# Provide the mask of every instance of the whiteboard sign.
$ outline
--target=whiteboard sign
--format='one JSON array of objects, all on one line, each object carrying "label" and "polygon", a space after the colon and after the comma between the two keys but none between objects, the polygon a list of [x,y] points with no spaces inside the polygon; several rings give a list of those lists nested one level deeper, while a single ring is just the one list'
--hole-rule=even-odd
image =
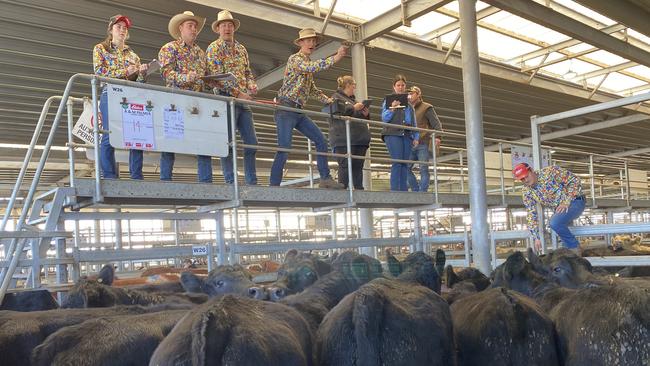
[{"label": "whiteboard sign", "polygon": [[193,245],[192,248],[192,256],[207,256],[208,252],[208,250],[207,245]]},{"label": "whiteboard sign", "polygon": [[155,91],[126,86],[108,84],[108,103],[110,134],[110,144],[117,149],[129,149],[224,157],[228,155],[228,127],[227,102],[204,98],[175,94],[172,89],[168,91]]}]

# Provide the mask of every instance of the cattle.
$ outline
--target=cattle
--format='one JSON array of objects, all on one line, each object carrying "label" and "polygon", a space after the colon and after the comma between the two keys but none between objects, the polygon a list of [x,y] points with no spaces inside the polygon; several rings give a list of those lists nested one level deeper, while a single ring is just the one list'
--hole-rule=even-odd
[{"label": "cattle", "polygon": [[501,287],[489,289],[455,301],[451,306],[451,311],[458,350],[458,366],[483,365],[487,366],[514,365],[545,366],[560,365],[555,345],[556,341],[553,323],[533,300],[516,292]]},{"label": "cattle", "polygon": [[321,278],[315,283],[300,293],[282,298],[280,302],[296,309],[307,321],[311,329],[315,332],[326,314],[348,294],[354,291],[367,282],[382,275],[381,265],[377,260],[364,255],[357,254],[349,255],[342,253],[337,260],[337,270],[331,272]]},{"label": "cattle", "polygon": [[110,286],[114,278],[114,268],[111,266],[104,266],[101,271],[97,279],[81,278],[68,293],[68,295],[61,306],[65,308],[108,307],[118,305],[148,305],[165,303],[188,304],[197,304],[205,302],[208,297],[204,294],[173,293],[175,292],[160,293],[134,290],[123,288],[116,288]]},{"label": "cattle", "polygon": [[172,329],[177,322],[186,314],[188,310],[171,310],[137,315],[107,316],[91,319],[79,324],[67,326],[48,336],[32,353],[32,366],[67,365],[146,365],[157,346]]},{"label": "cattle", "polygon": [[288,251],[285,256],[285,260],[278,270],[277,274],[278,276],[277,281],[267,287],[271,301],[277,301],[288,295],[298,293],[314,283],[320,278],[331,271],[331,265],[310,253],[299,253],[294,249]]},{"label": "cattle", "polygon": [[62,309],[43,311],[24,312],[0,311],[0,365],[29,365],[31,352],[37,346],[49,335],[64,327],[81,323],[87,320],[104,316],[127,315],[133,315],[161,311],[180,306],[159,305],[150,307],[134,306],[119,306],[108,308],[78,309]]},{"label": "cattle", "polygon": [[317,333],[316,350],[319,365],[455,365],[455,350],[451,316],[447,303],[435,291],[440,291],[440,283],[434,260],[420,251],[408,256],[399,266],[400,272],[397,279],[380,278],[372,280],[347,296],[327,314],[320,325]]},{"label": "cattle", "polygon": [[267,299],[267,294],[263,287],[255,284],[252,280],[251,274],[241,265],[236,264],[234,265],[225,265],[219,266],[210,272],[207,278],[203,279],[190,272],[183,272],[181,275],[181,282],[185,290],[190,293],[205,293],[211,297],[221,296],[225,294],[236,294],[261,300]]},{"label": "cattle", "polygon": [[313,365],[312,354],[312,334],[307,321],[295,310],[282,304],[229,295],[225,295],[214,299],[192,310],[180,320],[169,334],[159,345],[151,358],[149,365],[154,366],[181,365],[233,365],[244,366],[275,365]]},{"label": "cattle", "polygon": [[473,284],[477,291],[482,291],[487,288],[491,285],[490,279],[477,269],[472,267],[468,267],[464,268],[457,272],[454,270],[453,266],[449,265],[445,268],[444,273],[445,283],[448,288],[452,288],[456,285],[462,282],[469,282]]},{"label": "cattle", "polygon": [[0,307],[0,310],[25,311],[23,312],[58,309],[59,305],[54,299],[51,293],[45,289],[39,289],[23,292],[7,293],[4,298]]},{"label": "cattle", "polygon": [[[511,256],[495,273],[500,273],[495,279],[495,283],[517,289],[533,289],[531,293],[537,301],[545,307],[556,328],[558,336],[558,352],[565,366],[576,365],[647,365],[650,360],[650,281],[641,279],[596,278],[581,272],[588,268],[581,258],[567,254],[560,249],[548,257],[538,257],[529,250],[529,262],[525,262],[520,254]],[[561,283],[572,288],[560,287]]]}]

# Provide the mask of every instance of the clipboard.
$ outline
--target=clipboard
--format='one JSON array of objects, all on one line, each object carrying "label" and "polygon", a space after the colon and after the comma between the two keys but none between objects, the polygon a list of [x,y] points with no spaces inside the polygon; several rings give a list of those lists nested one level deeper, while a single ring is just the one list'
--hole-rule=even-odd
[{"label": "clipboard", "polygon": [[406,94],[389,94],[385,96],[385,102],[386,108],[391,108],[392,102],[396,100],[400,102],[400,106],[396,107],[399,108],[404,108],[409,105],[408,104],[408,94],[404,93]]},{"label": "clipboard", "polygon": [[147,71],[145,77],[147,77],[159,70],[160,70],[161,66],[161,64],[155,59],[152,60],[152,61],[148,63],[148,66]]},{"label": "clipboard", "polygon": [[216,81],[220,82],[229,81],[236,82],[236,78],[233,74],[229,72],[229,73],[216,74],[208,75],[200,77],[202,80],[207,81]]}]

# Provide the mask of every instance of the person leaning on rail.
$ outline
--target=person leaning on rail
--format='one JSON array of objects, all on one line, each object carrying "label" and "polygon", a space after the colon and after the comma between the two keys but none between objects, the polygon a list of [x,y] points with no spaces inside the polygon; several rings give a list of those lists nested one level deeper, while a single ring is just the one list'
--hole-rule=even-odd
[{"label": "person leaning on rail", "polygon": [[580,178],[571,172],[558,166],[549,166],[536,172],[527,163],[520,163],[513,168],[513,176],[524,184],[523,192],[523,201],[527,211],[527,226],[535,241],[535,248],[538,252],[541,248],[537,208],[537,202],[544,207],[553,209],[554,213],[550,220],[549,226],[561,239],[565,246],[579,254],[579,242],[567,227],[583,213],[586,202],[583,192]]},{"label": "person leaning on rail", "polygon": [[[94,74],[111,78],[143,82],[147,69],[147,64],[141,64],[138,56],[126,43],[132,23],[127,16],[119,14],[109,18],[106,39],[93,47],[93,60]],[[114,149],[110,144],[109,133],[104,133],[101,137],[100,148],[100,164],[103,178],[110,179],[119,178]],[[129,169],[131,179],[143,179],[142,169],[143,161],[143,154],[141,150],[129,149]],[[108,91],[104,84],[100,99],[100,108],[102,129],[109,132],[108,100]]]},{"label": "person leaning on rail", "polygon": [[[220,95],[231,96],[239,99],[252,100],[258,89],[257,85],[250,67],[249,57],[246,48],[234,38],[235,32],[239,29],[240,21],[234,18],[228,10],[221,10],[217,16],[217,20],[212,23],[212,30],[219,34],[219,38],[210,44],[206,51],[208,73],[212,75],[217,74],[232,73],[236,81],[213,82],[213,86]],[[247,105],[236,104],[234,115],[236,126],[245,145],[258,145],[251,108]],[[257,181],[255,156],[257,151],[255,148],[244,148],[244,161],[245,181],[246,185],[256,185]],[[233,155],[231,150],[227,156],[220,159],[225,181],[228,185],[233,183],[236,175],[233,171]],[[232,138],[230,126],[228,126],[229,142]]]},{"label": "person leaning on rail", "polygon": [[[352,76],[346,75],[337,78],[338,88],[331,98],[343,102],[344,109],[340,115],[363,119],[370,119],[369,108],[361,102],[358,102],[355,97],[356,83]],[[350,122],[350,149],[352,155],[361,156],[365,156],[366,152],[369,147],[371,136],[367,123],[354,122]],[[334,153],[341,154],[347,154],[346,128],[345,121],[339,118],[329,118],[329,125],[330,126],[329,133],[330,143]],[[363,167],[365,159],[352,158],[352,174],[354,189],[359,190],[363,190]],[[344,157],[338,159],[338,182],[342,183],[347,190],[349,181],[348,174],[348,159]]]},{"label": "person leaning on rail", "polygon": [[[206,75],[206,57],[204,51],[195,42],[205,23],[206,19],[195,15],[189,10],[172,17],[168,25],[168,31],[174,40],[162,46],[159,52],[158,59],[161,65],[161,72],[167,87],[200,92],[204,90],[204,81],[200,78]],[[198,155],[198,181],[202,183],[212,183],[212,165],[210,156]],[[162,152],[160,162],[160,179],[164,181],[171,181],[175,157],[174,153]]]},{"label": "person leaning on rail", "polygon": [[[414,142],[419,139],[419,134],[417,131],[407,130],[401,127],[406,126],[416,127],[415,114],[413,107],[410,105],[401,105],[401,101],[393,100],[391,105],[386,105],[386,99],[382,104],[382,121],[386,122],[386,126],[382,130],[382,138],[386,145],[391,159],[405,160],[409,159]],[[403,162],[392,162],[390,178],[390,191],[407,191],[408,164]],[[397,74],[393,81],[393,90],[395,94],[406,94],[406,79],[403,75]]]},{"label": "person leaning on rail", "polygon": [[[442,125],[432,105],[423,101],[421,88],[414,86],[409,89],[409,102],[414,108],[416,123],[418,128],[427,129],[442,130]],[[431,145],[431,132],[421,132],[419,136],[419,140],[414,140],[414,145],[409,160],[416,160],[422,162],[428,162],[432,156]],[[429,188],[430,176],[428,164],[420,164],[420,171],[421,179],[419,185],[415,175],[412,170],[414,164],[409,164],[407,172],[408,176],[408,184],[412,191],[426,192]],[[435,143],[437,155],[441,141],[440,137],[436,136]]]},{"label": "person leaning on rail", "polygon": [[[333,101],[315,86],[314,79],[314,73],[328,69],[346,55],[347,47],[341,45],[334,56],[311,61],[310,56],[321,38],[313,28],[306,28],[299,31],[299,36],[293,43],[300,48],[299,52],[290,56],[286,66],[282,85],[278,92],[277,100],[280,105],[299,109],[303,109],[309,96],[315,96],[323,103],[329,103]],[[293,128],[294,128],[315,143],[317,152],[325,153],[329,150],[327,141],[318,127],[305,113],[281,110],[277,110],[274,116],[277,131],[278,147],[287,149],[291,148]],[[316,159],[320,177],[320,188],[343,189],[342,185],[332,179],[326,156],[318,155]],[[279,186],[282,180],[283,170],[288,157],[288,152],[278,151],[275,155],[270,174],[270,186]]]}]

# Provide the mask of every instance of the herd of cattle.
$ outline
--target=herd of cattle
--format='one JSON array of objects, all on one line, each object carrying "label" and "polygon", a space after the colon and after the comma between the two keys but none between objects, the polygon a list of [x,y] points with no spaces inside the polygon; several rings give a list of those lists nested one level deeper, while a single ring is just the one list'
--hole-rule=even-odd
[{"label": "herd of cattle", "polygon": [[[389,255],[386,271],[378,260],[348,251],[326,261],[308,253],[288,252],[274,284],[263,286],[254,283],[249,272],[239,265],[219,267],[204,277],[184,271],[179,283],[123,288],[113,286],[114,268],[106,265],[96,279],[81,279],[69,293],[60,310],[47,291],[13,294],[5,300],[2,307],[22,311],[0,310],[0,365],[369,365],[519,365],[650,366],[650,279],[614,277],[594,270],[589,262],[567,250],[561,249],[540,257],[531,252],[513,254],[488,277],[470,267],[457,272],[450,266],[444,267],[444,254],[440,251],[433,257],[421,252],[411,253],[402,262]],[[441,280],[446,284],[441,296]]]}]

